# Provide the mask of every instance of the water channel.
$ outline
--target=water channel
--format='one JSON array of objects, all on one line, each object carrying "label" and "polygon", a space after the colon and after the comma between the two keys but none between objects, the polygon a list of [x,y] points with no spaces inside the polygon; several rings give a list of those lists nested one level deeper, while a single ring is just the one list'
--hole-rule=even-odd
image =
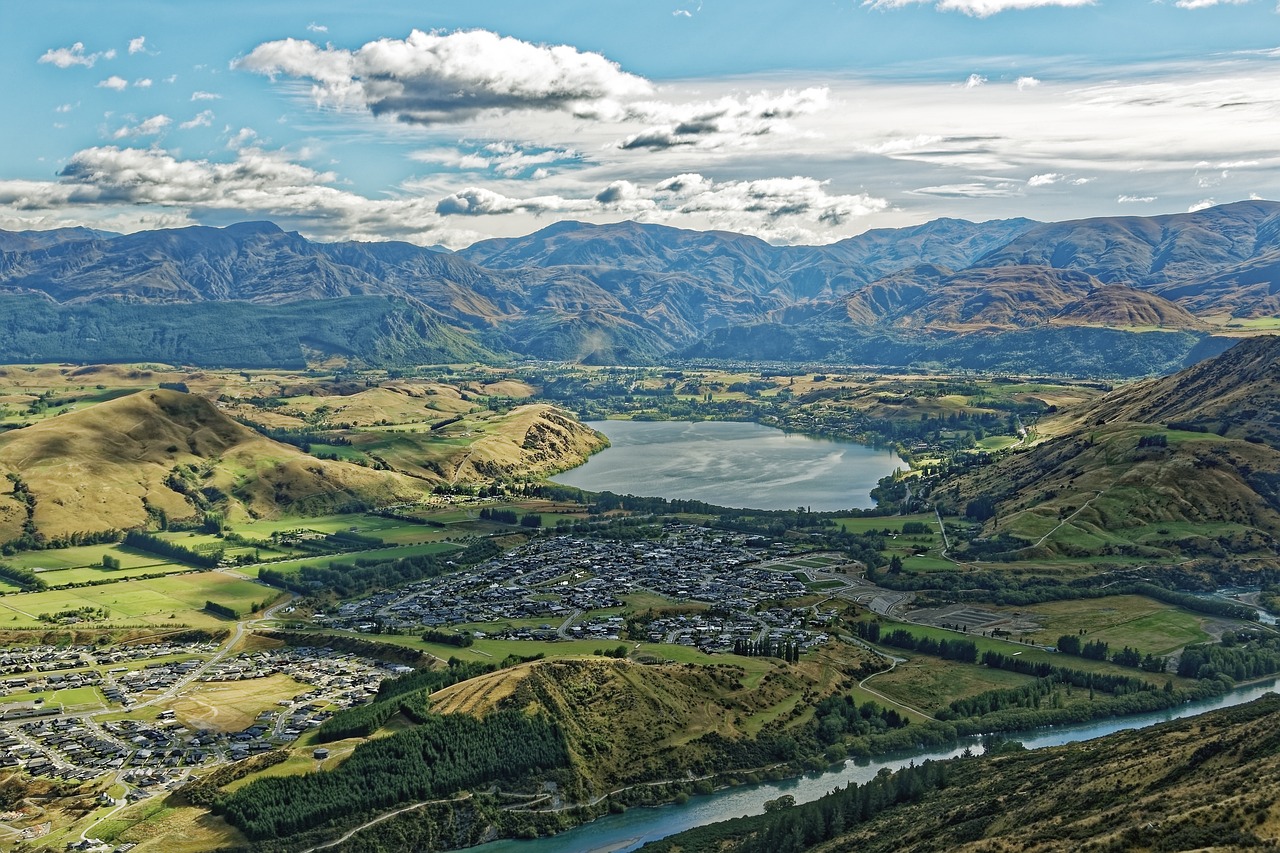
[{"label": "water channel", "polygon": [[[896,753],[859,763],[848,761],[833,770],[778,782],[736,787],[692,798],[685,804],[646,808],[634,808],[620,814],[609,815],[556,836],[533,840],[502,840],[467,849],[469,853],[625,853],[657,839],[701,825],[762,812],[764,802],[789,793],[799,803],[811,801],[852,782],[863,784],[883,769],[895,770],[911,762],[958,757],[966,748],[977,754],[982,751],[981,738],[968,738],[951,748]],[[1220,697],[1152,713],[1102,719],[1088,723],[1008,733],[1004,736],[1033,749],[1087,740],[1130,729],[1135,729],[1251,701],[1277,689],[1274,678],[1236,689]]]},{"label": "water channel", "polygon": [[585,464],[555,476],[554,481],[588,490],[698,500],[722,506],[762,509],[792,509],[802,506],[817,512],[874,506],[869,494],[880,479],[909,465],[893,452],[850,442],[808,437],[746,422],[628,421],[589,421],[588,425],[609,437],[612,446],[591,457]]}]

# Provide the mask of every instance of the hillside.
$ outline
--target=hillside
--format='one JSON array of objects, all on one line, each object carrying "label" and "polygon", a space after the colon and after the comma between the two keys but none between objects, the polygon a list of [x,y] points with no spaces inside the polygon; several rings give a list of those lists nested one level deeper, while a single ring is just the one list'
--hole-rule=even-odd
[{"label": "hillside", "polygon": [[977,498],[995,501],[995,515],[984,523],[983,537],[1006,534],[1022,541],[1021,557],[1101,555],[1215,557],[1250,555],[1258,565],[1276,564],[1280,546],[1280,434],[1273,420],[1280,407],[1276,374],[1280,337],[1261,337],[1245,341],[1223,354],[1173,375],[1119,389],[1085,407],[1041,424],[1041,432],[1055,436],[1024,452],[1018,452],[935,491],[934,501],[959,513]]},{"label": "hillside", "polygon": [[[31,498],[31,521],[38,532],[50,540],[78,532],[142,526],[162,514],[172,520],[192,519],[209,507],[267,516],[282,512],[311,513],[334,509],[357,501],[378,503],[413,499],[422,494],[425,485],[395,473],[374,471],[350,463],[320,460],[266,438],[230,419],[203,397],[164,390],[132,394],[0,436],[0,472],[18,478]],[[3,526],[0,537],[4,542],[21,534],[28,510],[18,490],[0,497]]]},{"label": "hillside", "polygon": [[1101,399],[1075,417],[1074,421],[1086,426],[1122,421],[1159,424],[1212,433],[1235,439],[1242,439],[1280,449],[1280,427],[1275,414],[1280,411],[1280,336],[1261,336],[1241,342],[1218,358],[1202,362],[1174,375],[1137,384]]},{"label": "hillside", "polygon": [[[728,739],[760,735],[762,724],[775,736],[804,721],[803,714],[791,714],[795,696],[803,692],[817,700],[854,676],[812,660],[789,666],[763,658],[743,658],[712,667],[673,664],[645,665],[623,660],[543,660],[469,680],[432,695],[433,711],[482,715],[498,707],[548,712],[566,734],[574,766],[597,794],[623,784],[678,777],[689,771],[697,775],[729,769],[730,764],[716,762],[719,739],[699,740],[712,732]],[[865,656],[869,673],[881,665],[870,653],[849,650],[852,659]]]},{"label": "hillside", "polygon": [[[875,230],[827,246],[774,246],[747,235],[628,222],[599,225],[563,221],[521,238],[486,240],[453,254],[401,243],[317,243],[264,222],[112,234],[84,229],[0,234],[0,360],[93,362],[158,359],[210,366],[306,365],[338,360],[355,365],[390,367],[434,362],[493,361],[512,355],[587,363],[654,363],[673,356],[743,360],[767,359],[899,365],[908,357],[950,368],[1046,370],[1034,356],[1047,351],[1054,372],[1142,377],[1172,371],[1226,347],[1214,334],[1246,335],[1276,327],[1280,204],[1256,200],[1184,214],[1039,223],[1018,219],[975,223],[945,218],[909,228]],[[1167,333],[1159,342],[1142,335],[1153,328]],[[1078,334],[1095,328],[1108,332],[1103,338]]]},{"label": "hillside", "polygon": [[1067,746],[947,762],[943,785],[936,774],[914,773],[914,789],[900,789],[892,779],[877,779],[873,815],[861,820],[858,790],[838,791],[815,803],[693,831],[644,846],[653,853],[743,853],[765,851],[775,853],[867,851],[871,853],[1013,851],[1164,851],[1272,849],[1280,838],[1280,818],[1275,811],[1274,795],[1280,776],[1280,699],[1272,694],[1249,704]]}]

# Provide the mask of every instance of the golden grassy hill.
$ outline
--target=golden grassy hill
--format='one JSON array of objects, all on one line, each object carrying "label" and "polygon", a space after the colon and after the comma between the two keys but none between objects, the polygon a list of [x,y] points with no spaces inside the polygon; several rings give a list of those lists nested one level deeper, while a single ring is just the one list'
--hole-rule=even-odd
[{"label": "golden grassy hill", "polygon": [[1207,328],[1206,324],[1181,306],[1156,294],[1120,285],[1108,285],[1095,288],[1082,298],[1065,306],[1049,321],[1055,325],[1091,325],[1115,328],[1153,328],[1200,330]]},{"label": "golden grassy hill", "polygon": [[[33,519],[40,532],[51,539],[75,532],[139,526],[148,522],[149,509],[175,520],[195,516],[204,502],[229,510],[270,516],[285,511],[303,513],[335,508],[357,499],[374,502],[412,499],[422,494],[422,486],[411,479],[342,462],[320,461],[291,447],[267,439],[232,420],[204,397],[163,390],[139,392],[0,436],[0,471],[19,476],[35,499]],[[16,514],[25,519],[25,509],[12,494],[0,500],[0,535],[7,539]],[[184,469],[189,476],[175,489],[174,469]]]}]

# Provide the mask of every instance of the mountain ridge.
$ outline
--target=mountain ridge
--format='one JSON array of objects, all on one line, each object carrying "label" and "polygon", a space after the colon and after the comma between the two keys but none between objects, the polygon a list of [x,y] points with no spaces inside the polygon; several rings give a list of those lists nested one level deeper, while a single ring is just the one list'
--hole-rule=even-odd
[{"label": "mountain ridge", "polygon": [[[1143,375],[1176,369],[1219,330],[1238,335],[1266,329],[1280,311],[1280,203],[1251,200],[1185,214],[1036,223],[1022,218],[974,223],[945,218],[905,229],[877,229],[826,246],[775,246],[745,235],[632,222],[597,225],[565,221],[522,237],[481,241],[452,254],[403,243],[317,243],[270,223],[241,223],[223,228],[197,226],[112,236],[77,228],[39,236],[0,231],[0,309],[6,301],[39,296],[59,306],[64,325],[91,304],[111,304],[122,317],[157,305],[242,304],[245,311],[339,299],[397,299],[412,307],[448,361],[511,355],[574,361],[649,363],[679,355],[752,361],[761,355],[745,342],[781,335],[765,349],[784,359],[805,359],[810,340],[831,342],[818,357],[878,364],[874,340],[910,346],[919,329],[932,331],[936,364],[982,369],[974,351],[1018,348],[999,336],[1030,330],[1044,339],[1064,372],[1089,372],[1095,355],[1082,348],[1079,328],[1114,329],[1106,359],[1119,375]],[[398,347],[315,348],[320,353],[386,367]],[[1125,336],[1153,328],[1183,335],[1165,339],[1159,358],[1133,360],[1138,344]],[[54,355],[53,338],[26,333],[25,350],[8,357],[39,360]],[[90,360],[155,357],[149,352],[113,352]]]}]

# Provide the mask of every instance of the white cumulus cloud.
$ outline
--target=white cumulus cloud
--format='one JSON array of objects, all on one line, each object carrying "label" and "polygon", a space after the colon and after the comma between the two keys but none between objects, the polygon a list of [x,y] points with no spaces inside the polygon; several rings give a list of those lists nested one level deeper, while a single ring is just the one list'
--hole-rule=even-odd
[{"label": "white cumulus cloud", "polygon": [[173,122],[169,116],[162,114],[157,114],[146,119],[135,125],[127,125],[120,128],[111,135],[113,139],[123,139],[157,135],[167,128]]},{"label": "white cumulus cloud", "polygon": [[1064,176],[1057,173],[1045,173],[1035,175],[1027,180],[1028,187],[1035,187],[1048,186],[1062,181]]},{"label": "white cumulus cloud", "polygon": [[826,87],[811,87],[801,90],[786,90],[777,95],[764,91],[746,96],[728,95],[716,100],[682,104],[654,101],[637,102],[627,107],[624,119],[653,123],[621,140],[618,144],[621,149],[663,149],[684,146],[719,147],[727,142],[747,140],[785,129],[787,120],[822,111],[828,107],[829,91]]},{"label": "white cumulus cloud", "polygon": [[121,91],[128,87],[128,81],[123,78],[116,75],[113,75],[97,83],[97,88],[105,88],[117,91]]},{"label": "white cumulus cloud", "polygon": [[653,89],[646,80],[621,70],[617,64],[596,53],[579,51],[575,47],[538,45],[482,30],[443,33],[414,31],[405,39],[378,39],[353,51],[292,39],[264,43],[233,63],[233,67],[266,75],[311,80],[311,96],[318,105],[363,110],[405,122],[428,125],[468,119],[482,114],[526,110],[560,111],[582,116],[617,110],[614,101],[648,94]]},{"label": "white cumulus cloud", "polygon": [[128,53],[131,55],[142,52],[146,49],[145,46],[146,36],[140,36],[130,40],[128,46]]},{"label": "white cumulus cloud", "polygon": [[618,213],[641,221],[670,222],[694,217],[720,227],[786,242],[813,238],[816,230],[887,209],[888,201],[865,194],[835,194],[828,192],[825,182],[802,176],[744,180],[717,181],[697,173],[686,173],[647,184],[621,178],[582,196],[542,195],[522,198],[505,195],[483,187],[469,187],[438,200],[435,211],[443,216],[495,216],[521,212],[538,214],[583,215]]},{"label": "white cumulus cloud", "polygon": [[1142,203],[1144,204],[1153,202],[1157,200],[1157,196],[1147,196],[1121,195],[1117,199],[1118,203],[1126,204],[1133,203]]},{"label": "white cumulus cloud", "polygon": [[79,65],[90,69],[100,59],[114,59],[115,51],[85,53],[85,48],[83,42],[76,42],[72,46],[59,48],[49,49],[39,58],[38,62],[50,64],[63,69]]},{"label": "white cumulus cloud", "polygon": [[203,110],[191,119],[179,125],[180,129],[191,129],[199,127],[211,127],[214,116],[213,110]]}]

